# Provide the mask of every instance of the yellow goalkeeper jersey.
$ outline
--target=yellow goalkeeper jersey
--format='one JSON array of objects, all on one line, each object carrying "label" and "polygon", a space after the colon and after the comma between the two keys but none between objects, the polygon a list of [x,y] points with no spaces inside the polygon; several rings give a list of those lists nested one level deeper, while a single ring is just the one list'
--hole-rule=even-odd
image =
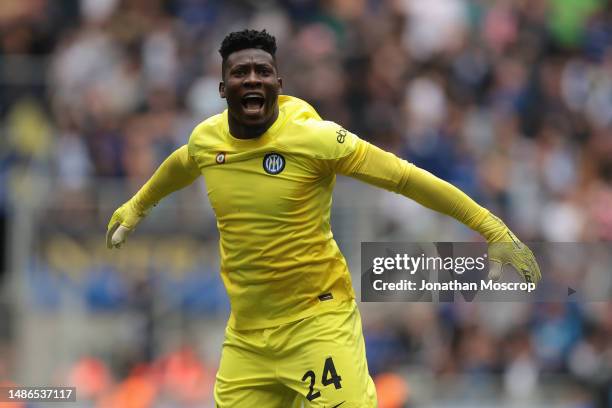
[{"label": "yellow goalkeeper jersey", "polygon": [[[333,238],[330,226],[330,210],[336,173],[343,174],[406,196],[433,210],[449,215],[482,234],[492,243],[506,235],[507,227],[454,186],[409,163],[362,140],[333,122],[323,121],[312,107],[302,100],[287,96],[279,96],[279,118],[263,135],[254,139],[236,139],[229,132],[227,111],[206,120],[195,128],[186,148],[180,148],[167,159],[134,198],[135,215],[144,211],[164,196],[190,183],[201,173],[205,177],[209,199],[215,212],[220,236],[221,275],[229,296],[232,310],[228,325],[239,330],[257,329],[275,326],[338,307],[341,302],[355,298],[346,262]],[[133,226],[134,222],[123,220],[124,224]]]},{"label": "yellow goalkeeper jersey", "polygon": [[229,324],[234,328],[243,330],[269,327],[296,320],[337,306],[339,302],[355,298],[346,261],[333,238],[330,226],[330,212],[337,162],[355,150],[358,139],[335,123],[323,121],[312,107],[302,100],[287,96],[279,96],[279,117],[265,133],[256,139],[236,139],[229,133],[227,111],[206,120],[195,128],[188,143],[188,153],[204,175],[209,199],[215,213],[220,234],[221,275],[229,296],[232,309]]}]

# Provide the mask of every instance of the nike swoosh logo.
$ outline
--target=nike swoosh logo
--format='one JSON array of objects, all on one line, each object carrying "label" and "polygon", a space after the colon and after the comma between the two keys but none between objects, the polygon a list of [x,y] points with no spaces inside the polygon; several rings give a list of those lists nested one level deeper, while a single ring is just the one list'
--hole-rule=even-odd
[{"label": "nike swoosh logo", "polygon": [[343,405],[345,401],[340,402],[339,404],[335,405],[332,407],[330,408],[336,408],[342,405],[342,403]]}]

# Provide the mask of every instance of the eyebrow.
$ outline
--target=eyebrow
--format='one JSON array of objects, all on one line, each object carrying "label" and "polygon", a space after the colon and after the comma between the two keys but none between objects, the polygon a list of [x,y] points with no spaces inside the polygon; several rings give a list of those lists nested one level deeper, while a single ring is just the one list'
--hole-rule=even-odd
[{"label": "eyebrow", "polygon": [[[244,63],[238,63],[229,68],[228,72],[232,72],[236,70],[250,67],[252,65],[249,61]],[[276,69],[275,65],[273,63],[267,62],[254,62],[255,68],[263,68],[261,67]]]},{"label": "eyebrow", "polygon": [[258,67],[265,66],[269,66],[273,67],[274,65],[273,63],[269,62],[252,62],[254,63],[248,62],[244,62],[242,63],[238,63],[233,66],[232,69],[238,67],[247,67],[252,65],[253,64]]}]

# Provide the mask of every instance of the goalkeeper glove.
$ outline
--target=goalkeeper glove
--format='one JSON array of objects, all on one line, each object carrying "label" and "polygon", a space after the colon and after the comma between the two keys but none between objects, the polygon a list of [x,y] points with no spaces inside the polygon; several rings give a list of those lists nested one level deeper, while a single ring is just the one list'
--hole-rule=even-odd
[{"label": "goalkeeper glove", "polygon": [[106,240],[107,248],[120,248],[126,240],[129,233],[133,231],[138,223],[147,215],[148,211],[144,212],[138,210],[132,201],[130,200],[117,209],[113,214],[107,228]]},{"label": "goalkeeper glove", "polygon": [[502,221],[490,213],[488,219],[484,222],[497,223],[493,231],[487,235],[489,258],[490,261],[488,279],[495,281],[499,281],[502,275],[504,265],[509,264],[514,267],[518,274],[522,276],[526,282],[537,284],[542,278],[539,267],[532,251],[515,236]]}]

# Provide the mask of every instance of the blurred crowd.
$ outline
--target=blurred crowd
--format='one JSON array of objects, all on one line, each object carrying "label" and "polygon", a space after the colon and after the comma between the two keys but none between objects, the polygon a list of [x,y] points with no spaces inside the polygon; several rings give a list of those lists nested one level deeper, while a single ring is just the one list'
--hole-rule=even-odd
[{"label": "blurred crowd", "polygon": [[[324,118],[336,121],[363,138],[402,157],[451,182],[505,219],[524,240],[567,241],[596,241],[612,239],[612,3],[606,0],[235,0],[2,0],[0,19],[0,225],[4,230],[23,169],[40,174],[56,205],[68,213],[79,211],[81,223],[91,219],[99,180],[114,180],[138,187],[170,152],[186,142],[194,125],[226,107],[218,95],[220,71],[219,43],[228,32],[248,27],[265,28],[276,36],[279,48],[277,58],[286,93],[303,98],[315,106]],[[558,304],[523,310],[501,329],[492,330],[483,317],[456,307],[428,309],[421,315],[366,327],[372,371],[383,372],[395,364],[427,364],[441,378],[458,373],[468,373],[477,381],[481,373],[501,373],[508,392],[517,396],[532,390],[544,373],[568,374],[586,388],[599,407],[612,406],[612,309],[605,304],[584,308],[577,304]],[[436,239],[423,220],[407,223],[413,210],[392,197],[380,203],[387,229],[426,239]]]}]

